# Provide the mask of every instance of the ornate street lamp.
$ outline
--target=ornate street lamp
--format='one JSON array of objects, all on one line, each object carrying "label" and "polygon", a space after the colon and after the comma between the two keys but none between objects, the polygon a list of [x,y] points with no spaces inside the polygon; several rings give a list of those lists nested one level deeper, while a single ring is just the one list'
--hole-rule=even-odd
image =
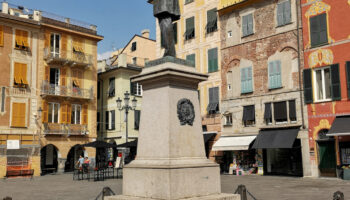
[{"label": "ornate street lamp", "polygon": [[129,110],[135,110],[135,109],[137,105],[137,101],[135,97],[132,100],[132,104],[133,105],[129,106],[129,101],[130,99],[128,91],[127,90],[124,94],[124,103],[123,107],[122,104],[121,106],[122,100],[118,97],[117,101],[116,99],[117,107],[119,110],[120,111],[125,110],[126,122],[126,144],[128,141],[128,116]]}]

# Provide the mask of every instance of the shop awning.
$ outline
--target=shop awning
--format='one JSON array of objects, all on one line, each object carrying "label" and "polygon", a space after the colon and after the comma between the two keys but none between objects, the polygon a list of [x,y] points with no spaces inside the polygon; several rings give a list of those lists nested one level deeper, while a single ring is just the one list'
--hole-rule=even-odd
[{"label": "shop awning", "polygon": [[326,135],[327,136],[341,136],[350,135],[350,116],[337,116],[332,125],[330,130],[329,131]]},{"label": "shop awning", "polygon": [[218,141],[213,145],[212,150],[215,151],[222,151],[241,150],[248,150],[251,143],[256,137],[257,136],[243,136],[239,137],[220,137]]},{"label": "shop awning", "polygon": [[217,132],[203,132],[204,143],[208,142],[209,140],[217,134]]},{"label": "shop awning", "polygon": [[252,148],[257,149],[261,149],[282,148],[292,148],[299,131],[299,128],[292,128],[288,129],[277,129],[261,130],[254,143],[252,147]]}]

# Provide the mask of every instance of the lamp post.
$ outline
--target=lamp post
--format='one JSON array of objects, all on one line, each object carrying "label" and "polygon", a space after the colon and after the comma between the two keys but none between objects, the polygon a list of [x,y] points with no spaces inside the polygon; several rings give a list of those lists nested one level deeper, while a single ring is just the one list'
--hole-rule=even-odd
[{"label": "lamp post", "polygon": [[116,100],[117,104],[117,109],[118,107],[119,111],[125,110],[126,122],[126,144],[128,141],[128,116],[129,110],[135,110],[137,103],[137,101],[135,97],[132,99],[132,104],[130,107],[129,102],[130,98],[129,95],[130,95],[127,90],[124,94],[124,104],[123,106],[121,105],[122,101],[118,96],[118,99]]}]

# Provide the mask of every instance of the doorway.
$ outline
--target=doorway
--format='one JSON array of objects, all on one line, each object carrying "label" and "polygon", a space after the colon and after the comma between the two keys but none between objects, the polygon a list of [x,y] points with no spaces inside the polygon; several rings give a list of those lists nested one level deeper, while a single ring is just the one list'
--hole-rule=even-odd
[{"label": "doorway", "polygon": [[58,166],[58,150],[54,145],[50,144],[45,146],[41,149],[41,168],[42,174],[52,173],[57,172]]},{"label": "doorway", "polygon": [[319,163],[318,163],[320,174],[320,176],[327,177],[336,177],[336,158],[335,145],[335,141],[333,140],[330,140],[326,141],[317,141],[318,151],[318,159]]},{"label": "doorway", "polygon": [[76,145],[74,145],[70,150],[67,156],[67,159],[65,165],[65,172],[69,172],[74,171],[75,165],[77,162],[80,156],[84,157],[84,150],[82,146],[78,144]]}]

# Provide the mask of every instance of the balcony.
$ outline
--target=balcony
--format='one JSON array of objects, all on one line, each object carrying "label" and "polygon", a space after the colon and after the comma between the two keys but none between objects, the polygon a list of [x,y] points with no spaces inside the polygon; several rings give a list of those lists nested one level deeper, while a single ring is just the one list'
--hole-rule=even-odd
[{"label": "balcony", "polygon": [[63,51],[59,49],[48,48],[44,48],[44,58],[47,63],[47,64],[51,65],[55,64],[56,65],[66,65],[72,67],[80,67],[85,68],[90,67],[93,63],[93,56],[89,54],[83,52],[77,51]]},{"label": "balcony", "polygon": [[10,96],[19,97],[30,97],[32,94],[31,89],[27,87],[9,87],[9,92]]},{"label": "balcony", "polygon": [[51,135],[57,135],[72,136],[70,135],[79,136],[83,136],[88,134],[89,133],[87,127],[87,125],[75,124],[71,124],[53,123],[44,123],[44,135],[48,136]]},{"label": "balcony", "polygon": [[80,99],[93,100],[93,87],[92,87],[89,89],[83,89],[76,87],[71,87],[59,85],[51,84],[47,81],[45,80],[42,85],[41,92],[42,97],[49,96],[63,97],[70,98],[75,98]]}]

